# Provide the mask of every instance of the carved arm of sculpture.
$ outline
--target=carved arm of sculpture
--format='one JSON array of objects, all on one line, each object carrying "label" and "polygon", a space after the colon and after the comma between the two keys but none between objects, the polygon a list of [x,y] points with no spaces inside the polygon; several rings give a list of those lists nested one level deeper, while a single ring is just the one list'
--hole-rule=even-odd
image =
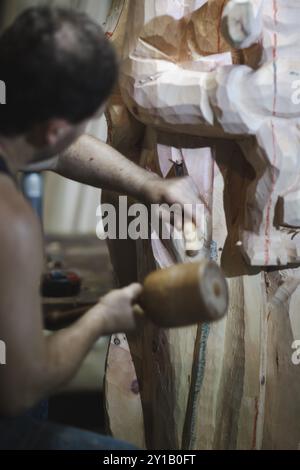
[{"label": "carved arm of sculpture", "polygon": [[[171,61],[156,59],[149,57],[146,62],[133,53],[130,58],[125,62],[122,70],[121,85],[123,98],[132,113],[142,122],[178,132],[185,132],[197,135],[223,135],[222,128],[229,133],[240,134],[249,133],[241,116],[243,107],[249,107],[242,92],[245,84],[252,72],[251,68],[244,66],[225,66],[212,72],[203,72],[186,68]],[[219,129],[212,133],[210,129],[216,122]],[[231,97],[233,90],[237,98],[233,102]],[[219,113],[218,108],[224,109],[224,113]]]},{"label": "carved arm of sculpture", "polygon": [[[155,16],[156,0],[150,0],[139,19],[145,23],[132,25],[135,35],[124,61],[121,77],[121,87],[124,100],[133,114],[142,122],[172,131],[205,136],[234,135],[255,135],[266,120],[273,117],[275,113],[286,119],[298,118],[300,114],[300,107],[291,101],[293,77],[300,72],[300,63],[295,61],[293,48],[280,55],[281,40],[276,12],[272,12],[272,2],[231,0],[224,12],[224,21],[229,24],[238,12],[242,13],[242,20],[246,22],[248,9],[239,10],[237,6],[247,7],[254,18],[249,27],[251,40],[259,34],[264,14],[268,25],[268,30],[265,38],[266,46],[264,61],[257,71],[243,65],[219,65],[216,59],[214,70],[207,71],[208,66],[216,56],[189,58],[189,44],[183,36],[181,46],[181,56],[188,59],[181,60],[166,51],[172,49],[170,42],[181,35],[183,19],[188,22],[185,16],[180,21],[168,12],[164,15],[160,8],[160,17],[150,27],[146,19],[151,5],[154,11],[151,18]],[[133,9],[141,10],[145,1],[141,0],[137,2],[133,0]],[[159,19],[164,23],[168,22],[168,28],[160,25]],[[137,18],[131,14],[132,21],[136,22]]]},{"label": "carved arm of sculpture", "polygon": [[[255,73],[249,66],[223,65],[230,62],[230,53],[206,57],[189,58],[188,41],[182,38],[180,55],[186,59],[181,60],[166,51],[172,51],[171,41],[176,41],[182,30],[182,20],[189,22],[185,15],[182,19],[174,18],[167,12],[160,11],[161,16],[151,23],[151,37],[148,31],[150,27],[146,15],[153,17],[149,12],[150,4],[156,13],[156,0],[147,3],[148,10],[144,7],[142,19],[144,23],[137,26],[135,15],[130,16],[135,24],[128,30],[135,30],[135,44],[130,37],[131,46],[124,49],[129,51],[123,64],[121,76],[121,88],[123,97],[131,112],[142,122],[177,132],[185,132],[196,135],[213,136],[228,134],[254,134],[261,123],[260,114],[260,104],[252,96]],[[141,10],[144,2],[133,2],[133,9]],[[225,12],[227,20],[235,13],[235,8]],[[159,18],[164,25],[168,20],[168,28],[159,27]],[[163,34],[172,30],[172,35]]]}]

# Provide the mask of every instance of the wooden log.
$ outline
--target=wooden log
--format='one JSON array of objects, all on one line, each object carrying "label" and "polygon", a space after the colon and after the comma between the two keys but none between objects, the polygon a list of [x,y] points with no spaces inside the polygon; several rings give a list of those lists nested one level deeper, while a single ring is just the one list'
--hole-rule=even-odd
[{"label": "wooden log", "polygon": [[[141,366],[141,359],[130,351],[127,336],[121,335],[112,335],[107,355],[105,379],[104,383],[105,397],[105,407],[107,426],[108,431],[114,436],[134,444],[140,448],[145,448],[145,427],[142,407],[139,381]],[[118,85],[109,100],[105,115],[108,123],[108,143],[132,160],[138,162],[140,157],[140,149],[145,127],[135,119],[129,112],[122,99]],[[115,284],[120,287],[127,285],[138,280],[137,268],[136,243],[130,239],[124,240],[107,240],[111,259],[114,269]],[[105,27],[107,35],[115,46],[121,58],[127,24],[129,0],[114,0]],[[102,191],[101,199],[102,203],[111,203],[118,211],[119,194],[108,191]]]}]

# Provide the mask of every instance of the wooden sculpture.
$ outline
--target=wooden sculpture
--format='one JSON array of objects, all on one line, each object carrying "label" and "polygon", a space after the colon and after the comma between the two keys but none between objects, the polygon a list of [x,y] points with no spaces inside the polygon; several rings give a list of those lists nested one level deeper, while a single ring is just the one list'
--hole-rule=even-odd
[{"label": "wooden sculpture", "polygon": [[[294,104],[292,98],[299,71],[297,52],[300,41],[297,29],[300,7],[295,0],[188,0],[125,0],[118,3],[117,29],[108,31],[122,56],[120,87],[112,98],[108,111],[111,143],[127,156],[146,168],[166,177],[189,173],[199,191],[203,204],[203,248],[198,258],[222,255],[222,266],[228,276],[230,297],[228,318],[216,324],[173,330],[163,330],[147,323],[138,338],[130,338],[129,345],[124,335],[113,336],[108,356],[106,377],[107,407],[110,429],[115,436],[129,439],[137,445],[163,449],[224,449],[297,448],[300,441],[300,370],[291,361],[293,343],[300,331],[297,303],[300,299],[300,269],[262,272],[261,267],[299,262],[297,232],[298,154],[298,128],[299,104]],[[176,240],[167,245],[159,240],[145,241],[116,240],[108,242],[119,285],[142,278],[156,267],[164,268],[180,261],[193,261]],[[104,194],[104,199],[118,204],[116,195]]]}]

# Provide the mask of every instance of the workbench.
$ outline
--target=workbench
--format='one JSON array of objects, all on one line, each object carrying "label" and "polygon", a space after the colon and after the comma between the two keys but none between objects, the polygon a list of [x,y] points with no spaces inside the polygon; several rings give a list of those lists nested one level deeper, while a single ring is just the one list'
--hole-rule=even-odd
[{"label": "workbench", "polygon": [[82,279],[82,286],[80,294],[74,297],[50,298],[43,298],[42,302],[45,324],[45,328],[49,330],[56,330],[66,326],[83,314],[87,310],[97,303],[99,298],[113,288],[113,273],[108,254],[105,242],[99,239],[94,235],[78,235],[74,236],[46,236],[46,260],[52,260],[50,264],[57,263],[58,266],[62,265],[63,268],[78,273]]}]

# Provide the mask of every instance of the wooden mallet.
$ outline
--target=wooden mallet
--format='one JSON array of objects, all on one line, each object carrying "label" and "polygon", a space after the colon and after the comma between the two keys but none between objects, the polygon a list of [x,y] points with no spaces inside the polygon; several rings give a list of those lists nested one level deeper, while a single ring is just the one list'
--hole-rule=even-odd
[{"label": "wooden mallet", "polygon": [[135,309],[137,314],[145,314],[152,322],[161,327],[167,328],[178,327],[182,327],[203,322],[211,322],[219,320],[226,314],[228,307],[228,290],[225,278],[218,265],[212,261],[204,260],[198,263],[178,264],[166,269],[155,271],[146,277],[143,290],[139,300],[139,304]]}]

